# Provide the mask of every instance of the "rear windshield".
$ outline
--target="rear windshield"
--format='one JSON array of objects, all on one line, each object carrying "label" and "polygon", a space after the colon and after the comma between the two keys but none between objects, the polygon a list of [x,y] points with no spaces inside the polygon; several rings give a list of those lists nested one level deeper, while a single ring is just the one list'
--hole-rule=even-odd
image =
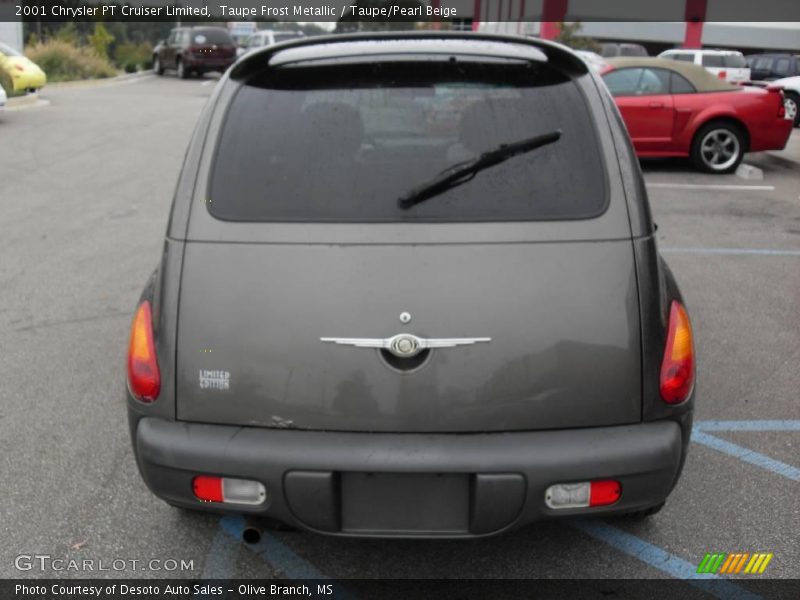
[{"label": "rear windshield", "polygon": [[[578,85],[545,65],[502,61],[480,63],[414,61],[284,67],[270,70],[243,85],[232,100],[217,145],[210,180],[209,211],[219,219],[243,221],[380,222],[492,221],[588,218],[602,213],[606,205],[605,176],[592,117]],[[563,130],[560,140],[481,171],[464,183],[410,208],[400,208],[398,199],[451,166],[469,161],[502,145],[555,131]]]},{"label": "rear windshield", "polygon": [[192,30],[192,38],[194,43],[199,44],[233,44],[233,40],[229,33],[226,30],[217,28],[197,28]]}]

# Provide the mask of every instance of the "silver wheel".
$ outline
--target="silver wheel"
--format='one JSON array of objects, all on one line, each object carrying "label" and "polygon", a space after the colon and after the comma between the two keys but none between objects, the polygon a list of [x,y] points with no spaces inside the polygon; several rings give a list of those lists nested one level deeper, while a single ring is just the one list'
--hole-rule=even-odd
[{"label": "silver wheel", "polygon": [[784,105],[787,118],[793,121],[797,120],[798,107],[797,101],[794,97],[788,96],[785,97]]},{"label": "silver wheel", "polygon": [[705,134],[700,143],[700,157],[704,164],[712,171],[723,171],[734,165],[737,161],[741,153],[741,145],[739,140],[735,133],[728,129],[724,128],[720,128],[711,130]]}]

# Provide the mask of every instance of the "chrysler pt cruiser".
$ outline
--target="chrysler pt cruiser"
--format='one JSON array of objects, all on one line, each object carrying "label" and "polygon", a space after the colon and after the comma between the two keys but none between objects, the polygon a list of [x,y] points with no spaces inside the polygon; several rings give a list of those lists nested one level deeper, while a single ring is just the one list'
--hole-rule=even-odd
[{"label": "chrysler pt cruiser", "polygon": [[150,490],[171,505],[261,517],[325,534],[348,536],[471,537],[490,535],[542,519],[594,515],[651,514],[661,507],[677,481],[686,457],[692,421],[695,362],[689,317],[670,270],[658,253],[645,185],[623,123],[605,86],[574,53],[556,44],[514,37],[416,32],[403,34],[357,34],[295,40],[246,55],[224,75],[199,120],[178,181],[160,263],[144,289],[133,319],[127,363],[127,408],[138,469]]}]

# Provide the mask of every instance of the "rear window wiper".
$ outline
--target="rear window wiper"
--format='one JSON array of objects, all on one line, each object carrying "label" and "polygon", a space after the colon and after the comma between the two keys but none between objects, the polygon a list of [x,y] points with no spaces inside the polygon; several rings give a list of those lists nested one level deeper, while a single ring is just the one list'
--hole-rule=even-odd
[{"label": "rear window wiper", "polygon": [[439,195],[448,190],[471,180],[479,172],[503,162],[513,157],[530,152],[536,149],[553,143],[559,140],[562,134],[561,128],[551,132],[512,143],[502,144],[495,149],[486,152],[474,159],[451,166],[440,173],[427,182],[417,187],[398,199],[399,208],[408,209],[432,197]]}]

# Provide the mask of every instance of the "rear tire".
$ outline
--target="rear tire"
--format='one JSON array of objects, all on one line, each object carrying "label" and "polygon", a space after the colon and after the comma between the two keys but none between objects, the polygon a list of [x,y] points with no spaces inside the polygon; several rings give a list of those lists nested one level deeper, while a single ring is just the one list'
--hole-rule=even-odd
[{"label": "rear tire", "polygon": [[692,161],[699,170],[715,174],[726,174],[735,171],[741,162],[745,152],[745,135],[739,126],[733,123],[722,121],[712,121],[701,127],[695,135],[692,143],[690,156]]},{"label": "rear tire", "polygon": [[784,91],[784,103],[787,116],[792,118],[794,127],[800,126],[800,94],[792,91]]},{"label": "rear tire", "polygon": [[185,66],[182,59],[178,58],[176,64],[177,76],[181,79],[186,79],[190,76],[190,72]]},{"label": "rear tire", "polygon": [[164,74],[164,69],[162,64],[158,55],[153,55],[153,69],[156,75],[161,76]]}]

